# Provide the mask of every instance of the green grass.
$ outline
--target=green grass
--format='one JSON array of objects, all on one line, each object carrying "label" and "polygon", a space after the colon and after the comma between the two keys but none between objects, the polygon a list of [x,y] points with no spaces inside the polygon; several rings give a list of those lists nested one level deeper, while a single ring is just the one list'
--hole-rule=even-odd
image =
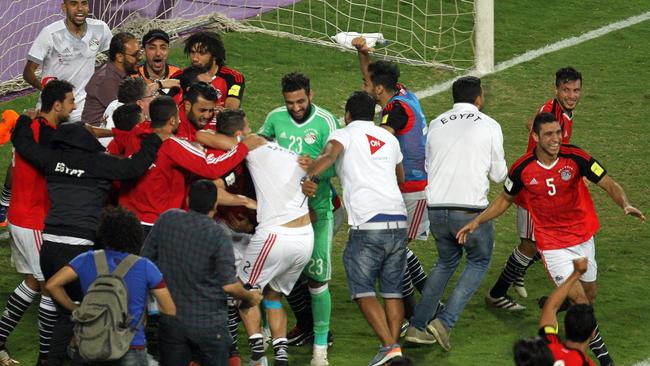
[{"label": "green grass", "polygon": [[[487,104],[484,111],[502,123],[507,159],[510,164],[525,150],[527,134],[524,124],[540,105],[553,95],[553,75],[557,68],[571,63],[584,74],[583,97],[576,112],[573,142],[597,157],[627,192],[632,202],[647,213],[650,207],[650,164],[648,157],[647,107],[650,102],[647,71],[647,56],[650,52],[650,29],[645,22],[514,67],[484,79]],[[650,228],[626,216],[595,186],[592,193],[602,225],[596,239],[599,265],[599,293],[597,311],[603,336],[617,364],[627,366],[650,357],[650,319],[647,315],[650,277],[646,248],[650,243]],[[361,80],[355,55],[258,34],[229,33],[225,35],[229,64],[246,74],[247,88],[244,105],[254,127],[259,126],[267,112],[283,102],[278,81],[284,73],[300,69],[311,77],[316,102],[341,117],[346,96],[360,87]],[[452,351],[444,354],[439,347],[406,347],[405,352],[419,365],[511,365],[511,345],[516,338],[535,335],[538,313],[534,299],[553,289],[540,265],[532,267],[527,278],[529,297],[521,302],[529,308],[520,314],[507,314],[487,309],[482,298],[499,273],[502,265],[517,240],[513,209],[496,221],[496,244],[493,263],[483,284],[469,304],[452,333]],[[533,0],[515,2],[497,1],[495,12],[497,61],[502,61],[529,50],[650,10],[650,5],[643,0],[617,1],[597,0],[588,2],[551,0],[542,8]],[[378,343],[354,303],[349,300],[341,259],[346,233],[341,229],[336,238],[334,252],[334,278],[331,284],[333,303],[332,329],[335,334],[335,345],[329,353],[332,365],[365,365],[375,352]],[[33,306],[9,340],[12,354],[24,364],[34,364],[38,348],[35,311]],[[414,91],[453,77],[453,72],[403,66],[401,80]],[[21,280],[10,265],[7,241],[0,242],[0,305]],[[426,115],[430,119],[451,107],[450,92],[445,92],[422,101]],[[430,241],[410,244],[429,270],[436,257],[434,243]],[[309,364],[310,348],[290,349],[293,365]],[[0,109],[32,107],[36,98],[32,95],[1,105]],[[10,146],[2,146],[0,150],[0,173],[10,161]],[[176,48],[172,59],[179,65],[187,62]],[[491,196],[499,192],[500,186],[494,185]]]}]

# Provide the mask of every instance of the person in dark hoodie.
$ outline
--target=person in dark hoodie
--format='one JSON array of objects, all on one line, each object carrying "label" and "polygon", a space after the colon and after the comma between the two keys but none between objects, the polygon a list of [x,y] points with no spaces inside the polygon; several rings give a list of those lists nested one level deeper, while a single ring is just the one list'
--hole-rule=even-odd
[{"label": "person in dark hoodie", "polygon": [[[41,253],[41,268],[46,281],[53,276],[57,271],[78,255],[94,247],[100,216],[113,180],[121,180],[137,178],[146,172],[156,158],[158,149],[163,142],[157,134],[151,134],[145,138],[139,151],[128,159],[121,159],[105,153],[105,149],[89,131],[79,124],[71,124],[61,125],[52,135],[49,146],[35,143],[31,126],[32,120],[26,116],[20,116],[11,139],[15,149],[28,162],[45,173],[51,206],[45,220]],[[62,365],[66,355],[66,349],[72,336],[72,325],[69,311],[57,305],[58,318],[53,333],[48,360],[46,365]],[[79,281],[64,286],[72,301],[80,301],[83,297]]]}]

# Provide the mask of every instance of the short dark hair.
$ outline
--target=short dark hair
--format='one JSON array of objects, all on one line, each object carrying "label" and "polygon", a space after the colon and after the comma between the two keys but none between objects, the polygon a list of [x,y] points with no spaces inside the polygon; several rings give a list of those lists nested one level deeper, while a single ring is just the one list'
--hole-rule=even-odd
[{"label": "short dark hair", "polygon": [[151,103],[149,107],[149,115],[151,122],[151,127],[156,128],[163,127],[170,119],[178,114],[178,107],[174,99],[168,96],[157,96]]},{"label": "short dark hair", "polygon": [[120,81],[118,89],[117,100],[122,103],[126,104],[131,103],[135,103],[136,101],[144,98],[147,91],[147,87],[145,81],[141,78],[135,78],[127,77]]},{"label": "short dark hair", "polygon": [[555,115],[551,113],[546,112],[542,112],[537,114],[533,122],[533,132],[538,135],[541,129],[541,125],[548,123],[557,122],[557,119]]},{"label": "short dark hair", "polygon": [[75,87],[70,83],[64,80],[55,79],[48,82],[43,89],[41,93],[41,111],[48,114],[51,110],[55,102],[59,102],[63,103],[66,97],[66,93],[72,93]]},{"label": "short dark hair", "polygon": [[233,110],[229,109],[225,109],[220,112],[217,116],[216,123],[216,130],[223,134],[227,136],[234,136],[235,132],[243,129],[245,125],[245,117],[246,115],[244,111],[239,109]]},{"label": "short dark hair", "polygon": [[397,84],[400,76],[400,72],[398,66],[394,63],[382,60],[371,62],[368,66],[368,71],[370,79],[373,85],[377,86],[380,85],[390,91],[396,91],[398,88]]},{"label": "short dark hair", "polygon": [[109,48],[109,57],[110,61],[115,61],[117,53],[125,54],[126,43],[130,42],[132,40],[136,40],[136,37],[132,34],[128,32],[121,32],[114,35],[111,40]]},{"label": "short dark hair", "polygon": [[472,76],[466,76],[458,79],[453,83],[452,87],[452,91],[453,99],[454,103],[468,103],[473,104],[478,96],[480,96],[482,91],[480,78]]},{"label": "short dark hair", "polygon": [[115,109],[112,115],[112,118],[116,128],[120,130],[126,131],[130,131],[140,120],[142,110],[140,106],[134,103],[122,105]]},{"label": "short dark hair", "polygon": [[566,338],[571,341],[581,343],[590,339],[594,330],[596,329],[597,323],[592,306],[587,304],[577,304],[570,307],[567,311],[564,322]]},{"label": "short dark hair", "polygon": [[211,85],[205,82],[195,82],[184,92],[183,96],[183,100],[186,100],[193,104],[197,102],[199,96],[200,96],[207,100],[216,102],[219,96],[215,88]]},{"label": "short dark hair", "polygon": [[513,346],[513,352],[515,364],[517,366],[552,366],[554,363],[554,358],[552,353],[548,347],[548,343],[540,337],[533,337],[531,338],[521,339],[515,342]]},{"label": "short dark hair", "polygon": [[347,99],[345,107],[345,112],[349,113],[352,120],[374,121],[375,111],[376,101],[369,94],[364,91],[356,91]]},{"label": "short dark hair", "polygon": [[309,77],[301,73],[297,72],[291,72],[291,73],[284,75],[281,80],[282,93],[293,92],[304,89],[306,94],[309,95],[310,91],[310,81]]},{"label": "short dark hair", "polygon": [[580,80],[582,82],[582,74],[572,67],[568,66],[558,70],[556,73],[555,83],[556,87],[563,83]]},{"label": "short dark hair", "polygon": [[194,181],[190,187],[188,198],[190,199],[188,203],[190,209],[199,213],[205,214],[214,209],[218,194],[217,191],[217,187],[213,181],[205,179]]},{"label": "short dark hair", "polygon": [[188,56],[193,46],[198,45],[203,49],[212,55],[218,65],[223,66],[226,60],[226,52],[224,44],[219,34],[212,32],[204,31],[193,34],[185,40],[184,52]]},{"label": "short dark hair", "polygon": [[179,77],[180,85],[183,92],[187,91],[190,86],[195,83],[199,81],[197,76],[206,72],[206,70],[199,66],[192,65],[184,69],[182,73]]},{"label": "short dark hair", "polygon": [[107,206],[102,213],[97,233],[97,238],[99,246],[133,254],[138,254],[142,245],[144,237],[142,227],[139,220],[135,214],[128,210],[119,206]]}]

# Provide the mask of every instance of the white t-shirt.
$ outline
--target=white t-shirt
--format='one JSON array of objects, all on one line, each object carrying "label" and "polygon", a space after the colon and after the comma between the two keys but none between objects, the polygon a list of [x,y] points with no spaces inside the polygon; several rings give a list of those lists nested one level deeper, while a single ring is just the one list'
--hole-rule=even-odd
[{"label": "white t-shirt", "polygon": [[507,174],[507,167],[504,155],[502,131],[499,124],[488,116],[480,112],[475,105],[467,103],[456,103],[452,109],[442,114],[430,123],[425,152],[425,166],[428,176],[428,183],[426,188],[427,202],[430,207],[449,207],[482,209],[488,206],[489,177],[493,182],[502,182]]},{"label": "white t-shirt", "polygon": [[403,157],[397,139],[390,133],[383,128],[375,126],[372,121],[353,121],[344,128],[332,131],[328,139],[337,141],[343,145],[344,150],[339,156],[336,163],[336,170],[341,182],[343,190],[343,200],[348,213],[348,223],[354,226],[362,224],[378,214],[402,215],[407,216],[406,209],[398,184],[395,170],[397,165],[401,162]]},{"label": "white t-shirt", "polygon": [[257,214],[258,228],[283,225],[308,213],[308,203],[305,196],[302,192],[300,182],[306,173],[298,164],[299,155],[273,142],[269,142],[248,153],[246,160],[255,188],[257,201]]},{"label": "white t-shirt", "polygon": [[[106,123],[99,127],[111,130],[110,129],[114,128],[115,126],[112,116],[115,110],[121,106],[125,104],[117,100],[113,100],[107,107],[104,113],[102,118],[106,120]],[[112,141],[113,137],[104,137],[98,139],[101,144],[105,147]]]},{"label": "white t-shirt", "polygon": [[57,21],[43,28],[34,41],[27,55],[27,59],[40,65],[42,69],[42,77],[52,76],[72,83],[75,87],[74,93],[75,97],[76,109],[70,116],[70,121],[80,121],[86,97],[85,87],[94,72],[97,53],[108,51],[112,35],[110,29],[106,23],[100,20],[86,18],[87,26],[85,35],[80,39],[69,32],[63,20]]}]

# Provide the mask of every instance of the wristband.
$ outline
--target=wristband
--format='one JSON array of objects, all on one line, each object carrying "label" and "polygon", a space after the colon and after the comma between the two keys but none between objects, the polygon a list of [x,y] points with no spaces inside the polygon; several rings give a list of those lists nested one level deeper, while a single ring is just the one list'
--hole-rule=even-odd
[{"label": "wristband", "polygon": [[303,176],[300,182],[300,183],[302,186],[305,181],[310,181],[316,184],[320,184],[320,180],[319,176],[315,175],[309,176],[310,175],[306,175],[304,176]]}]

